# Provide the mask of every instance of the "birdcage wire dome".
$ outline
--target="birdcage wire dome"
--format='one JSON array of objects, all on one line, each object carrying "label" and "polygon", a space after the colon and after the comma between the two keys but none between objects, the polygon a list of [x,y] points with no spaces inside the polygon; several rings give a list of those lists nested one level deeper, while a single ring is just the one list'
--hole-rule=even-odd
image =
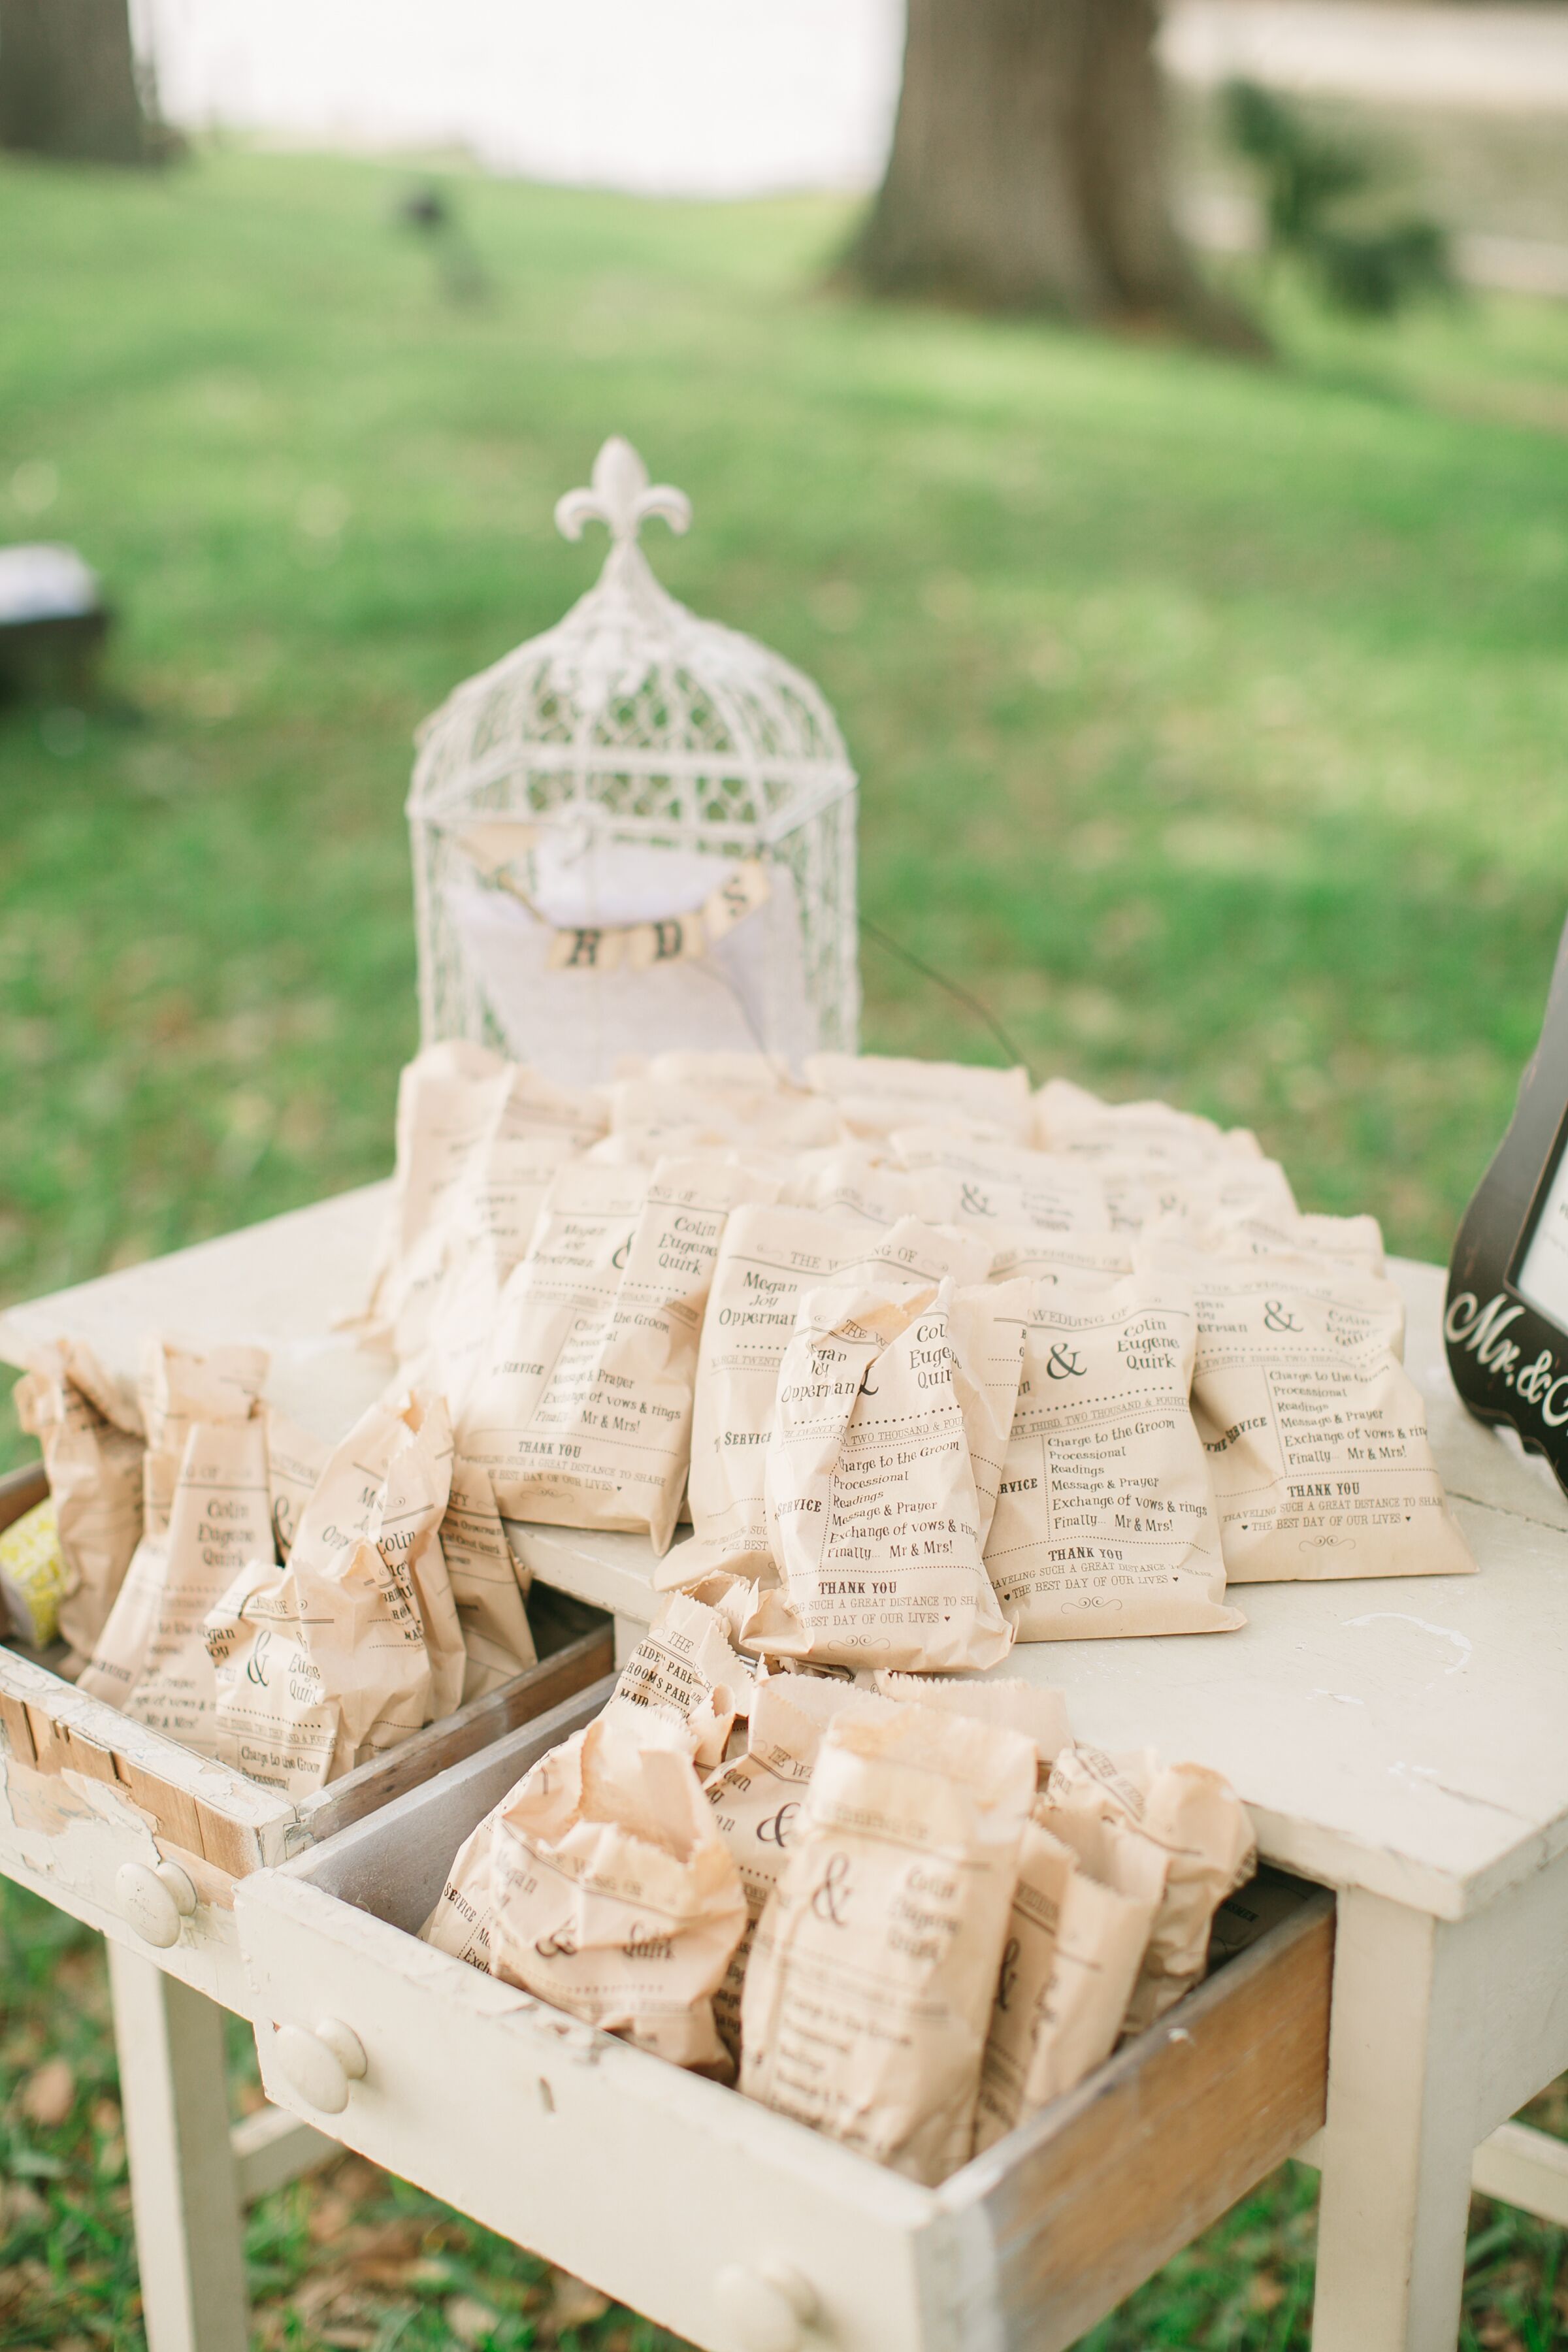
[{"label": "birdcage wire dome", "polygon": [[798,1004],[783,1023],[791,1033],[756,1040],[793,1059],[816,1047],[854,1048],[858,1015],[855,864],[856,777],[833,714],[814,682],[780,656],[741,633],[694,614],[662,589],[638,545],[638,530],[653,515],[683,531],[690,518],[683,493],[650,483],[640,459],[626,442],[612,440],[599,452],[591,489],[568,493],[556,507],[557,525],[572,539],[595,520],[608,526],[612,544],[599,580],[556,625],[459,687],[422,727],[409,801],[420,950],[422,1020],[426,1042],[458,1034],[513,1046],[454,907],[474,873],[464,835],[479,820],[501,818],[532,829],[533,840],[588,843],[721,863],[760,859],[780,877],[798,935]]}]

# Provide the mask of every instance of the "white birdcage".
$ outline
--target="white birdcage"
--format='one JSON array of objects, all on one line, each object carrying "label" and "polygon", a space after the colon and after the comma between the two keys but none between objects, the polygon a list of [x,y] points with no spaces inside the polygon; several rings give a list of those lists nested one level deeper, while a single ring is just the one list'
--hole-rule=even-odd
[{"label": "white birdcage", "polygon": [[599,581],[554,626],[458,688],[422,728],[407,809],[413,838],[424,1042],[459,1036],[494,1045],[570,1083],[607,1077],[619,1056],[677,1047],[758,1049],[793,1066],[816,1049],[855,1050],[858,1011],[855,859],[856,778],[832,713],[806,677],[751,638],[688,612],[658,583],[637,541],[641,524],[654,515],[684,532],[691,512],[682,492],[650,483],[640,457],[623,439],[600,449],[590,489],[569,492],[555,508],[558,528],[574,540],[591,520],[607,524],[612,544]]}]

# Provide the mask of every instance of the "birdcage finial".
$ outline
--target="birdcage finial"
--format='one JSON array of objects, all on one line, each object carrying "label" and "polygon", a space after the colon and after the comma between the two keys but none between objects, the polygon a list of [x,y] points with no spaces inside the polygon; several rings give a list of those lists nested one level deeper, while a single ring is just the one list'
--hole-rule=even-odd
[{"label": "birdcage finial", "polygon": [[690,527],[691,503],[683,492],[666,484],[650,485],[647,467],[637,450],[621,436],[612,436],[601,447],[593,468],[592,488],[567,491],[555,505],[555,522],[563,535],[574,541],[581,537],[585,523],[595,520],[605,523],[616,544],[635,543],[643,522],[656,515],[665,520],[674,532],[683,533]]}]

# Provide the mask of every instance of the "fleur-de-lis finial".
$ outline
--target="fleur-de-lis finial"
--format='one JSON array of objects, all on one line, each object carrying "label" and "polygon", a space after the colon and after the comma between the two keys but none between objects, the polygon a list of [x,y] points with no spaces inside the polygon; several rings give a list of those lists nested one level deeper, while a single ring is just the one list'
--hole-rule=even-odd
[{"label": "fleur-de-lis finial", "polygon": [[578,488],[563,494],[554,509],[556,526],[568,540],[579,539],[587,521],[605,522],[616,546],[635,542],[644,520],[659,515],[676,533],[685,533],[692,519],[689,500],[682,491],[667,485],[650,485],[647,467],[637,452],[623,437],[612,436],[603,445],[594,465],[591,488]]}]

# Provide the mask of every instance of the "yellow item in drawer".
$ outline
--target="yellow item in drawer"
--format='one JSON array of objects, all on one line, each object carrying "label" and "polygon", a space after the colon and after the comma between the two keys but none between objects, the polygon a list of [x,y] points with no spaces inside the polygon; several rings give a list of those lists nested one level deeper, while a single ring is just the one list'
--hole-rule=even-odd
[{"label": "yellow item in drawer", "polygon": [[68,1573],[59,1541],[54,1498],[47,1497],[0,1532],[0,1609],[9,1615],[16,1636],[41,1649],[47,1646],[58,1633],[59,1603],[68,1583]]}]

